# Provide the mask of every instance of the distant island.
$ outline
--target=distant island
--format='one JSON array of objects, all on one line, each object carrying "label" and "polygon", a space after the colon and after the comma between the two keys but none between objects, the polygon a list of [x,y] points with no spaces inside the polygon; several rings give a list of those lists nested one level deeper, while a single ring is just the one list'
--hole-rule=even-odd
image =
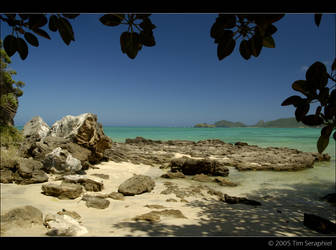
[{"label": "distant island", "polygon": [[201,123],[195,125],[194,127],[197,128],[206,128],[223,127],[227,128],[238,127],[250,127],[271,128],[306,128],[311,127],[306,125],[301,122],[297,122],[295,118],[291,118],[282,118],[266,122],[262,120],[258,121],[255,125],[247,125],[241,122],[233,122],[225,120],[218,121],[213,124]]}]

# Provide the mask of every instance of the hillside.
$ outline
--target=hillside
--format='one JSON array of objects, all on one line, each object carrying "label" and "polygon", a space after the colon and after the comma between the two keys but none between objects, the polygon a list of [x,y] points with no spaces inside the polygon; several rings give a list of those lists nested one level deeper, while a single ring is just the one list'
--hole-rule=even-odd
[{"label": "hillside", "polygon": [[229,128],[236,127],[254,127],[275,128],[306,128],[310,127],[300,122],[297,122],[295,118],[294,117],[292,118],[282,118],[266,122],[262,120],[258,121],[255,125],[247,125],[241,122],[233,122],[225,120],[218,121],[211,125],[204,123],[197,124],[193,127],[225,127]]}]

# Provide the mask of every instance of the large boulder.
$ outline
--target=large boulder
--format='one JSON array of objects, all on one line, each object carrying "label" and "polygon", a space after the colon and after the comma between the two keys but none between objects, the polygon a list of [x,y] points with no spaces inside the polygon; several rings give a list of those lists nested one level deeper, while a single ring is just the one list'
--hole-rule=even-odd
[{"label": "large boulder", "polygon": [[81,199],[86,201],[86,206],[98,209],[103,209],[107,208],[110,204],[110,201],[109,201],[104,198],[96,196],[85,195],[85,196]]},{"label": "large boulder", "polygon": [[111,147],[112,142],[110,138],[105,135],[101,124],[97,122],[97,115],[90,113],[85,113],[78,116],[74,116],[68,115],[64,117],[60,120],[54,123],[51,128],[49,134],[51,136],[62,137],[88,149],[92,151],[90,162],[97,163],[104,159],[104,151]]},{"label": "large boulder", "polygon": [[43,161],[43,167],[46,171],[56,173],[74,173],[79,172],[82,168],[81,162],[77,159],[72,156],[68,151],[59,147],[57,147],[51,152],[45,155],[45,159]]},{"label": "large boulder", "polygon": [[62,182],[60,185],[52,183],[47,183],[42,185],[42,193],[48,196],[54,196],[60,199],[75,199],[79,197],[82,193],[83,192],[83,188],[80,184],[66,183]]},{"label": "large boulder", "polygon": [[120,185],[117,192],[121,193],[126,196],[131,196],[141,194],[145,192],[149,192],[153,190],[155,183],[151,177],[143,175],[136,175],[128,179],[121,184]]},{"label": "large boulder", "polygon": [[179,158],[176,158],[171,160],[170,165],[171,171],[174,172],[180,171],[184,174],[188,175],[203,174],[213,176],[227,176],[229,173],[229,169],[226,167],[221,163],[215,160],[205,159],[195,159],[187,157],[183,157]]},{"label": "large boulder", "polygon": [[23,136],[26,137],[33,137],[39,139],[41,139],[45,137],[48,133],[50,128],[43,120],[40,116],[35,116],[28,122],[24,125],[23,132]]},{"label": "large boulder", "polygon": [[1,215],[1,229],[2,233],[14,227],[26,228],[30,228],[34,225],[42,225],[43,221],[43,216],[42,212],[38,209],[32,206],[25,206],[21,207],[18,207],[10,210],[6,213],[3,215]]},{"label": "large boulder", "polygon": [[95,192],[102,191],[103,187],[104,187],[103,182],[103,181],[90,177],[90,178],[84,175],[68,175],[63,177],[63,181],[69,183],[76,183],[80,184],[84,187],[86,191],[91,191]]}]

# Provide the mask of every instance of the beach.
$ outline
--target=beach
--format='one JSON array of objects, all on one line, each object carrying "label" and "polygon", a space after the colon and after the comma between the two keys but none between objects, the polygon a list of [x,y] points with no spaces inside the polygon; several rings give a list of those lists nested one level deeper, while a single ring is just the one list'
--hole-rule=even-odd
[{"label": "beach", "polygon": [[[104,180],[104,188],[101,193],[116,192],[120,183],[136,174],[151,176],[155,182],[155,188],[150,192],[132,196],[127,196],[122,200],[109,199],[111,203],[107,209],[88,208],[80,198],[69,200],[61,200],[54,197],[41,194],[41,184],[19,185],[1,183],[1,213],[16,207],[30,205],[39,209],[45,214],[54,214],[63,209],[77,212],[81,217],[81,224],[87,228],[88,233],[82,236],[197,236],[315,236],[324,235],[303,226],[303,213],[314,213],[335,222],[334,214],[335,208],[327,202],[320,200],[321,196],[334,191],[334,184],[325,180],[324,184],[318,181],[306,179],[306,183],[300,183],[280,177],[281,173],[290,176],[291,173],[267,172],[262,179],[258,178],[259,171],[239,173],[243,175],[249,175],[249,183],[241,184],[235,187],[222,187],[218,185],[183,179],[165,179],[160,177],[165,171],[159,168],[141,164],[104,162],[87,171],[87,176],[94,176],[94,174],[103,174],[108,175],[110,179]],[[177,184],[181,189],[193,186],[207,186],[231,195],[252,198],[261,202],[261,206],[255,207],[242,204],[228,204],[218,200],[218,197],[208,194],[204,188],[201,193],[186,197],[183,201],[174,194],[161,194],[167,181]],[[133,221],[134,217],[155,210],[161,210],[145,207],[149,205],[160,205],[165,209],[173,209],[181,211],[186,218],[178,218],[162,216],[159,222]],[[45,236],[47,229],[42,226],[35,226],[30,230],[19,230],[14,227],[2,236]]]}]

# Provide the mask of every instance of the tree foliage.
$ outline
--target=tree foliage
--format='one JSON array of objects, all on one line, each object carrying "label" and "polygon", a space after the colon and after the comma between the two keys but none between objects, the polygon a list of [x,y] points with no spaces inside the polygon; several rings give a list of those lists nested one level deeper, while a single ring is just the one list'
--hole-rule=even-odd
[{"label": "tree foliage", "polygon": [[[296,119],[309,126],[324,125],[316,147],[321,154],[327,146],[332,131],[336,129],[336,92],[335,85],[328,86],[329,80],[335,82],[336,59],[331,68],[331,73],[327,72],[326,66],[320,62],[316,62],[310,66],[306,73],[306,79],[293,82],[292,88],[305,96],[303,97],[296,95],[289,97],[283,102],[281,106],[292,105],[296,108],[295,115]],[[236,46],[243,59],[248,60],[252,57],[258,57],[261,53],[263,47],[270,48],[275,48],[276,44],[273,36],[278,30],[275,23],[283,18],[285,14],[219,14],[210,29],[210,36],[217,45],[217,58],[222,60],[232,54]],[[51,40],[47,31],[58,32],[64,43],[68,45],[76,39],[70,20],[77,18],[80,14],[0,14],[0,20],[7,23],[12,29],[12,33],[7,35],[4,39],[4,48],[9,57],[17,52],[23,61],[28,57],[28,45],[39,47],[38,36]],[[150,14],[103,14],[98,20],[104,25],[112,28],[124,24],[127,28],[120,36],[120,47],[122,52],[132,59],[136,58],[143,46],[151,47],[156,45],[153,31],[156,27],[151,21]],[[314,114],[308,114],[312,102],[320,103]],[[314,21],[317,27],[321,24],[322,14],[314,14]],[[336,141],[336,131],[332,136]]]},{"label": "tree foliage", "polygon": [[16,75],[16,71],[9,69],[8,66],[11,62],[10,58],[2,47],[2,42],[0,39],[1,68],[0,69],[0,125],[14,125],[13,119],[16,113],[18,106],[18,97],[22,96],[23,92],[21,88],[25,85],[22,81],[16,81],[12,79],[12,75]]}]

